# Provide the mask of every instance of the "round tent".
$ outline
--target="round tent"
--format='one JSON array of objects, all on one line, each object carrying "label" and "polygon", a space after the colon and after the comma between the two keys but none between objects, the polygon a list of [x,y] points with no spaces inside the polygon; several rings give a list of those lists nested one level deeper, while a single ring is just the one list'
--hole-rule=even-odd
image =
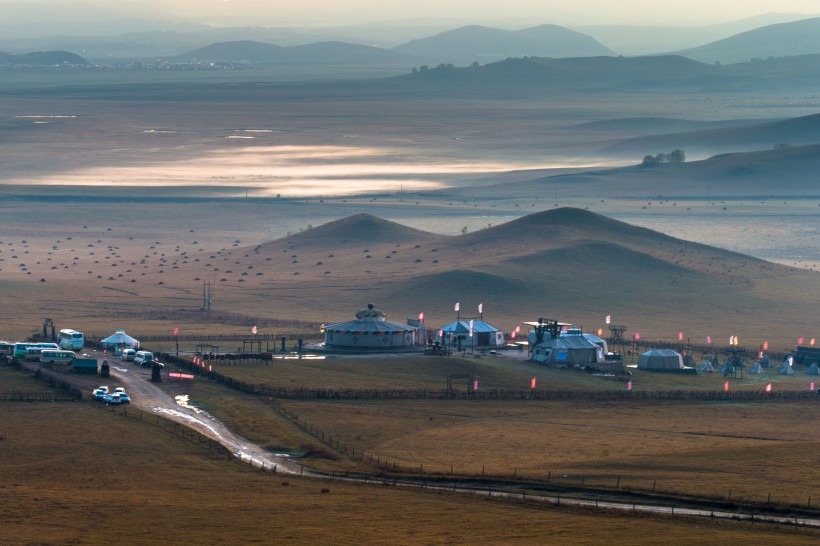
[{"label": "round tent", "polygon": [[119,354],[126,348],[139,349],[140,342],[125,333],[124,330],[117,330],[115,333],[108,337],[101,340],[101,346],[105,349],[115,350],[115,354]]},{"label": "round tent", "polygon": [[355,320],[327,325],[324,330],[324,345],[329,348],[350,349],[392,349],[412,347],[416,342],[417,327],[386,320],[385,314],[370,303],[367,308],[357,312]]},{"label": "round tent", "polygon": [[644,370],[651,371],[679,371],[684,369],[683,359],[681,355],[675,351],[670,349],[653,349],[639,355],[637,367]]}]

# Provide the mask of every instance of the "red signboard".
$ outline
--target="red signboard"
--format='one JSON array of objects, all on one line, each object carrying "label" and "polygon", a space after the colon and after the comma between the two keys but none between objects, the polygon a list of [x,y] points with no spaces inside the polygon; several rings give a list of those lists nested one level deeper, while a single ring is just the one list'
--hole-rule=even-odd
[{"label": "red signboard", "polygon": [[170,372],[172,373],[168,373],[168,377],[173,378],[190,379],[194,379],[195,376],[192,374],[186,374],[174,372]]}]

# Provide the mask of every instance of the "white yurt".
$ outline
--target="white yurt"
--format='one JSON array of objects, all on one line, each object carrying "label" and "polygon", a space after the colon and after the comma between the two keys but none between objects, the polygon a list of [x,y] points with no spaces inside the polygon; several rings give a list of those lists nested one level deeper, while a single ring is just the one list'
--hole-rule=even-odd
[{"label": "white yurt", "polygon": [[358,311],[355,315],[355,320],[331,324],[324,328],[324,346],[330,349],[355,350],[355,349],[370,350],[379,349],[390,350],[410,348],[416,344],[417,327],[399,323],[387,321],[384,312],[377,308],[371,303],[365,308]]},{"label": "white yurt", "polygon": [[103,349],[115,351],[113,352],[119,356],[123,349],[139,349],[140,342],[134,338],[126,334],[124,330],[118,328],[115,333],[101,340],[101,345]]},{"label": "white yurt", "polygon": [[765,374],[765,371],[761,361],[760,360],[756,361],[752,367],[749,371],[750,374],[758,374],[760,375]]}]

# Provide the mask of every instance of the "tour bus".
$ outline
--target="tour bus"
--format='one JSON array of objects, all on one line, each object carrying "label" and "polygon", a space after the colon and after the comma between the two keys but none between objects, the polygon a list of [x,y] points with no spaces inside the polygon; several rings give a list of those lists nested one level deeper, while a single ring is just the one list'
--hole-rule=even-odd
[{"label": "tour bus", "polygon": [[33,347],[38,347],[41,349],[49,348],[58,349],[58,345],[54,343],[48,343],[40,342],[42,343],[24,342],[16,342],[14,345],[13,357],[19,359],[25,359],[27,355],[27,349]]},{"label": "tour bus", "polygon": [[70,350],[78,350],[83,348],[84,344],[84,336],[82,332],[75,331],[71,329],[62,329],[59,333],[59,342],[60,348]]},{"label": "tour bus", "polygon": [[9,356],[13,355],[14,347],[14,343],[5,341],[0,341],[0,356]]},{"label": "tour bus", "polygon": [[40,360],[42,350],[47,349],[51,349],[56,350],[60,348],[56,344],[52,343],[35,343],[30,345],[26,348],[24,356],[25,360]]},{"label": "tour bus", "polygon": [[73,362],[76,358],[76,354],[72,351],[59,349],[41,349],[40,360],[43,363],[55,363],[64,364]]}]

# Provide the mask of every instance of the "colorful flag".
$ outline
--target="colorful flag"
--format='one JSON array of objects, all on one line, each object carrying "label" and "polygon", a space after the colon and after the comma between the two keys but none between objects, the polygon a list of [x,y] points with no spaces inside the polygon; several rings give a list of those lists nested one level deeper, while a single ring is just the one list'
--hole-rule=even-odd
[{"label": "colorful flag", "polygon": [[440,329],[438,332],[438,336],[439,338],[443,338],[444,334],[443,329]]},{"label": "colorful flag", "polygon": [[533,377],[531,380],[531,389],[535,389],[536,387],[536,377]]},{"label": "colorful flag", "polygon": [[173,334],[174,336],[178,336],[179,334],[179,328],[175,326]]},{"label": "colorful flag", "polygon": [[712,339],[710,335],[707,335],[707,344],[711,344],[712,343]]},{"label": "colorful flag", "polygon": [[251,330],[253,335],[257,334],[257,327],[258,326],[254,325]]},{"label": "colorful flag", "polygon": [[631,391],[633,386],[632,381],[633,380],[629,380],[627,384],[627,389],[630,393]]},{"label": "colorful flag", "polygon": [[483,302],[478,304],[478,310],[479,314],[482,314],[483,312]]},{"label": "colorful flag", "polygon": [[724,390],[725,392],[729,392],[729,381],[727,380],[724,384]]},{"label": "colorful flag", "polygon": [[602,329],[600,328],[598,328],[597,333],[598,337],[601,337],[603,333]]},{"label": "colorful flag", "polygon": [[607,315],[605,318],[605,322],[606,324],[610,324],[611,322],[611,315]]},{"label": "colorful flag", "polygon": [[634,335],[634,339],[636,340],[640,340],[640,333],[636,332]]},{"label": "colorful flag", "polygon": [[516,333],[517,332],[513,331],[511,333],[511,339],[515,339],[516,335]]},{"label": "colorful flag", "polygon": [[766,385],[765,392],[770,393],[772,392],[772,384],[770,383]]},{"label": "colorful flag", "polygon": [[469,336],[472,337],[473,337],[474,327],[474,321],[471,319],[469,322]]},{"label": "colorful flag", "polygon": [[425,320],[424,319],[424,313],[422,312],[420,312],[418,316],[418,320],[421,321]]},{"label": "colorful flag", "polygon": [[478,390],[479,383],[477,379],[473,381],[473,390],[476,391]]},{"label": "colorful flag", "polygon": [[764,352],[766,350],[768,350],[769,345],[768,341],[764,341],[763,348]]},{"label": "colorful flag", "polygon": [[816,383],[812,382],[810,384],[810,391],[814,391],[815,389],[815,384]]},{"label": "colorful flag", "polygon": [[815,344],[816,339],[815,338],[811,338],[810,342],[810,346],[814,346]]},{"label": "colorful flag", "polygon": [[456,302],[455,304],[454,311],[458,312],[459,310],[460,312],[460,302]]},{"label": "colorful flag", "polygon": [[804,337],[800,336],[802,337],[798,338],[798,345],[803,345],[804,341]]},{"label": "colorful flag", "polygon": [[683,333],[681,330],[678,334],[678,338],[681,342],[682,341],[684,336],[683,337]]},{"label": "colorful flag", "polygon": [[729,344],[730,346],[734,345],[734,341],[735,337],[734,336],[730,336],[729,340]]},{"label": "colorful flag", "polygon": [[517,325],[515,329],[515,332],[518,333],[520,332],[520,325]]},{"label": "colorful flag", "polygon": [[211,372],[212,372],[212,365],[209,365],[208,367],[208,371]]}]

